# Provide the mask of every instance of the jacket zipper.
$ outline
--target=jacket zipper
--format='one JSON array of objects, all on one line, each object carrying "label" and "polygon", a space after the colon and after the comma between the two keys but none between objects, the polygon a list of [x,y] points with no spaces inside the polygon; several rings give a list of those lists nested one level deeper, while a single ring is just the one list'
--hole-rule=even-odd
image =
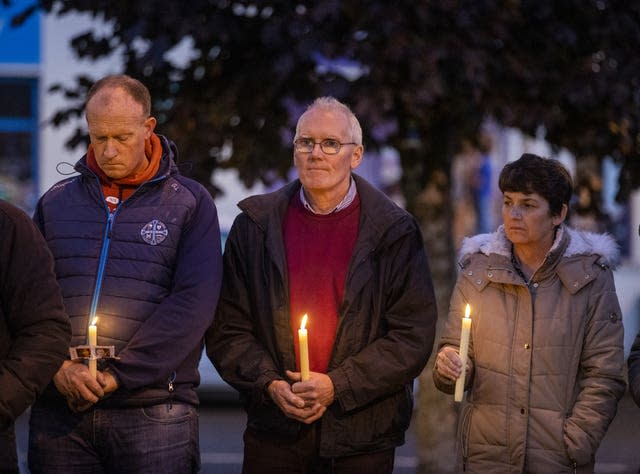
[{"label": "jacket zipper", "polygon": [[177,374],[174,370],[171,375],[167,380],[167,387],[169,394],[168,402],[169,404],[169,409],[172,409],[173,405],[174,385],[173,381],[174,383]]},{"label": "jacket zipper", "polygon": [[[115,210],[111,212],[107,205],[103,204],[108,214],[107,224],[105,229],[96,280],[91,304],[86,333],[87,335],[87,344],[89,343],[88,339],[89,327],[95,318],[100,295],[108,251],[110,244],[112,227],[115,216],[124,202],[120,201]],[[149,183],[153,183],[165,179],[168,175],[162,175],[143,183],[136,189],[132,195],[136,194],[141,187]],[[94,176],[98,184],[98,188],[102,197],[102,202],[104,203],[104,196],[98,176],[90,170],[89,170]]]},{"label": "jacket zipper", "polygon": [[109,213],[103,239],[95,285],[93,293],[87,327],[87,339],[89,332],[88,327],[93,321],[96,315],[98,303],[99,301],[106,263],[111,238],[111,234],[113,222],[117,208],[116,211]]}]

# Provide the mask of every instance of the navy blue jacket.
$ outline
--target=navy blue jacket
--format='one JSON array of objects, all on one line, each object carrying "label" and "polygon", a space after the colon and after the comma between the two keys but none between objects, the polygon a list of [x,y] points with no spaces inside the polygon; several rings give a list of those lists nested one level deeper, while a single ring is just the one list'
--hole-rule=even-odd
[{"label": "navy blue jacket", "polygon": [[39,201],[34,219],[41,230],[55,258],[55,269],[72,326],[72,346],[86,343],[87,329],[92,313],[98,317],[98,345],[115,345],[118,359],[108,364],[120,383],[120,388],[101,402],[101,406],[145,406],[170,399],[196,404],[198,400],[193,388],[199,384],[198,364],[202,348],[203,334],[212,321],[219,296],[222,269],[220,235],[216,209],[212,197],[202,185],[179,174],[174,159],[177,153],[175,144],[161,136],[163,151],[159,170],[155,177],[144,183],[111,213],[106,205],[99,178],[86,166],[86,155],[75,165],[79,175],[66,179],[53,186]]}]

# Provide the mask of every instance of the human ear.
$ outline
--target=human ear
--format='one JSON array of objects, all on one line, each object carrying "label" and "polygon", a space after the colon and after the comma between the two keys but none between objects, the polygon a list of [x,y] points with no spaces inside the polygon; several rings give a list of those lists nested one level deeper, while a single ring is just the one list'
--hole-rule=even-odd
[{"label": "human ear", "polygon": [[354,149],[351,156],[351,169],[355,169],[361,164],[363,157],[364,150],[363,145],[357,145]]},{"label": "human ear", "polygon": [[156,119],[153,117],[148,117],[144,122],[144,126],[146,130],[145,133],[145,139],[149,139],[151,135],[154,130],[157,123]]},{"label": "human ear", "polygon": [[561,224],[561,223],[565,221],[568,211],[568,205],[563,203],[560,213],[552,218],[554,226],[557,226]]}]

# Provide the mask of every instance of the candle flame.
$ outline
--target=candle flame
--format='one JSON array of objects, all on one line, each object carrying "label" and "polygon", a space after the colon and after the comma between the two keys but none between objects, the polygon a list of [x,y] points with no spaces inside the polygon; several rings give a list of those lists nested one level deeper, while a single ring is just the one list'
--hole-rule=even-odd
[{"label": "candle flame", "polygon": [[465,318],[469,318],[471,310],[470,311],[470,306],[467,302],[465,310]]},{"label": "candle flame", "polygon": [[304,314],[304,315],[301,322],[300,329],[305,329],[308,317],[307,314]]},{"label": "candle flame", "polygon": [[94,317],[90,325],[92,326],[96,326],[98,318],[97,316],[95,317]]}]

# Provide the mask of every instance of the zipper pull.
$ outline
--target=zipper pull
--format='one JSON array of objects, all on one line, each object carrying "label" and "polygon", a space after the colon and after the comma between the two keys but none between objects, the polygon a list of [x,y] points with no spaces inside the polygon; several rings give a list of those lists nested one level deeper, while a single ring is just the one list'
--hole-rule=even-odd
[{"label": "zipper pull", "polygon": [[174,386],[173,382],[175,381],[176,377],[176,371],[172,372],[171,376],[167,381],[168,385],[169,399],[169,409],[172,409],[172,402],[173,398]]}]

